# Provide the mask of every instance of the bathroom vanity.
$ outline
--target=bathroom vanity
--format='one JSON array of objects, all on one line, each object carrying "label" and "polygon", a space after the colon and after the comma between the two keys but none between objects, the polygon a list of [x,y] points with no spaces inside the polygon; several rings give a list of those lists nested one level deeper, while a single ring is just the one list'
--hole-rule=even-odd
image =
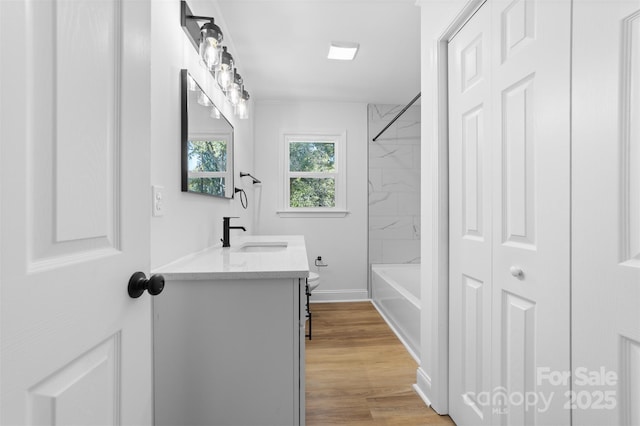
[{"label": "bathroom vanity", "polygon": [[305,418],[304,390],[305,308],[305,281],[309,271],[303,236],[243,236],[235,239],[229,248],[213,247],[181,259],[153,272],[163,274],[165,281],[164,293],[154,299],[155,425],[303,425]]}]

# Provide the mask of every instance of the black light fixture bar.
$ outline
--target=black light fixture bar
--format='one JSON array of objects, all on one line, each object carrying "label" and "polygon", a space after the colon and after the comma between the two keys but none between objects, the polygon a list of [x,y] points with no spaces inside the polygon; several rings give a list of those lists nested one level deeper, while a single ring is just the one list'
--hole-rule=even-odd
[{"label": "black light fixture bar", "polygon": [[199,25],[197,21],[213,21],[213,17],[194,16],[187,4],[186,1],[182,0],[181,3],[181,25],[184,31],[195,48],[197,52],[199,49],[200,32],[201,30]]}]

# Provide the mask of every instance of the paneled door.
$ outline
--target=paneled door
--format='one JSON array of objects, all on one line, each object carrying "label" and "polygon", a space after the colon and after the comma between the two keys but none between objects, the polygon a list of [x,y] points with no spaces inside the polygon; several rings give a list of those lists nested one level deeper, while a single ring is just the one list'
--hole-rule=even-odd
[{"label": "paneled door", "polygon": [[0,247],[0,310],[1,344],[0,423],[4,425],[151,425],[152,417],[151,313],[149,295],[133,300],[127,295],[127,282],[134,271],[149,271],[149,70],[150,2],[142,0],[50,0],[0,1],[0,165]]},{"label": "paneled door", "polygon": [[[570,179],[570,1],[543,2],[531,0],[488,0],[449,44],[450,200],[450,401],[458,399],[457,405],[452,404],[450,414],[458,424],[570,424],[570,411],[564,408],[570,383],[548,380],[551,372],[567,373],[570,368]],[[477,20],[487,22],[482,34],[489,34],[488,47],[474,51],[473,42],[481,37],[478,31],[458,47],[460,35]],[[474,220],[485,227],[481,242],[470,237],[468,221],[475,214]],[[464,149],[474,141],[467,136],[476,132],[483,141],[479,155]],[[484,123],[476,130],[468,119],[481,106]],[[484,265],[484,276],[463,267],[477,262],[479,257]],[[472,101],[472,91],[488,84],[487,95]],[[489,56],[487,68],[481,66],[474,56]],[[464,84],[473,74],[478,76],[476,83],[471,82],[465,95]],[[474,242],[481,254],[463,249]],[[486,221],[479,222],[479,212],[490,215]],[[463,94],[455,96],[456,85],[462,88]],[[490,317],[490,332],[483,326]],[[455,145],[463,147],[462,154],[456,152]],[[470,407],[477,418],[467,416]],[[477,204],[471,215],[468,205]]]},{"label": "paneled door", "polygon": [[450,412],[458,424],[486,424],[491,418],[491,407],[478,400],[491,389],[491,303],[492,287],[491,156],[491,75],[490,70],[491,24],[490,6],[484,5],[449,43],[449,150],[450,226],[449,231],[450,257],[450,350],[449,400]]},{"label": "paneled door", "polygon": [[573,98],[572,201],[572,361],[575,374],[572,398],[569,405],[574,409],[573,423],[583,425],[640,425],[640,1],[598,1],[574,0]]}]

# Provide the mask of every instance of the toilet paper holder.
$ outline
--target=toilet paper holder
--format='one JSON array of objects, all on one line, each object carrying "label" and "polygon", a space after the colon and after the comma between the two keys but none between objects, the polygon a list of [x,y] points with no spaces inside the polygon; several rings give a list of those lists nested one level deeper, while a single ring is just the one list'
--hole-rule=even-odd
[{"label": "toilet paper holder", "polygon": [[325,263],[324,262],[321,256],[317,256],[317,257],[314,262],[315,266],[318,267],[326,267],[329,265]]}]

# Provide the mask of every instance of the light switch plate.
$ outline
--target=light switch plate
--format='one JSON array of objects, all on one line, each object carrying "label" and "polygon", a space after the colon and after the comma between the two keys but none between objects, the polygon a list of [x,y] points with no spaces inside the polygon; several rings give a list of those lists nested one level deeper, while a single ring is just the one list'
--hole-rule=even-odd
[{"label": "light switch plate", "polygon": [[164,186],[154,185],[152,187],[152,216],[159,217],[164,215]]}]

